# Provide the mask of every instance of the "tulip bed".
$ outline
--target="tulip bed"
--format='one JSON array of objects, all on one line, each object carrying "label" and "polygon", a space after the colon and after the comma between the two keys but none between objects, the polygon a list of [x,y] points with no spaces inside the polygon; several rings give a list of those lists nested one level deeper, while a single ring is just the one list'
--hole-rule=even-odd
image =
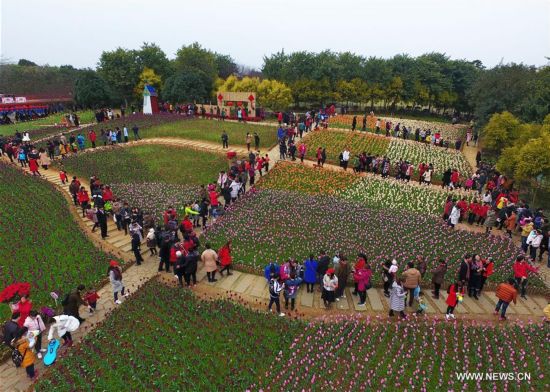
[{"label": "tulip bed", "polygon": [[456,169],[464,176],[469,176],[472,172],[472,168],[461,152],[454,149],[447,149],[429,144],[421,143],[399,139],[391,139],[387,153],[388,158],[393,162],[400,160],[405,160],[417,165],[421,163],[433,164],[436,174],[441,175],[447,169]]},{"label": "tulip bed", "polygon": [[358,181],[359,177],[349,172],[344,172],[319,169],[314,169],[304,165],[290,163],[281,161],[266,175],[263,176],[256,187],[261,188],[287,190],[293,190],[311,194],[334,194],[338,192],[343,188],[347,188]]},{"label": "tulip bed", "polygon": [[395,163],[401,159],[411,162],[416,168],[420,163],[433,164],[435,171],[434,177],[440,178],[442,173],[448,168],[457,169],[462,175],[467,176],[473,172],[471,167],[461,152],[453,149],[447,149],[413,141],[361,133],[325,130],[311,132],[304,138],[307,148],[306,158],[316,161],[316,148],[321,147],[326,148],[327,162],[332,164],[339,165],[339,154],[347,147],[350,151],[352,156],[363,152],[388,157],[392,163],[392,170]]},{"label": "tulip bed", "polygon": [[[269,370],[262,374],[259,381],[250,385],[249,391],[313,391],[328,390],[341,391],[366,390],[389,391],[393,390],[426,391],[546,391],[550,389],[547,345],[550,338],[550,324],[518,324],[501,328],[491,324],[475,323],[463,325],[432,320],[415,320],[397,323],[389,321],[367,321],[350,318],[344,318],[336,323],[313,323],[296,336],[289,349],[280,351]],[[493,381],[461,381],[456,375],[463,372],[500,373],[513,373],[516,379]],[[525,380],[525,375],[530,375],[530,380]]]},{"label": "tulip bed", "polygon": [[[448,123],[437,121],[433,121],[388,117],[383,116],[371,118],[367,115],[367,130],[374,133],[376,120],[378,117],[385,122],[390,120],[393,129],[398,123],[411,129],[411,132],[408,137],[414,139],[414,133],[417,128],[427,130],[431,130],[433,135],[437,131],[439,131],[443,139],[453,142],[458,139],[465,139],[466,130],[466,126],[461,124],[455,125]],[[335,128],[340,128],[351,129],[351,125],[353,120],[354,115],[338,115],[329,119],[329,126]],[[361,130],[363,115],[357,115],[357,124],[356,129]],[[385,128],[379,132],[385,133]]]},{"label": "tulip bed", "polygon": [[[28,131],[32,139],[35,139],[55,134],[68,129],[60,126],[62,119],[67,113],[57,113],[49,116],[30,121],[15,123],[17,124],[0,125],[0,135],[6,135],[11,136],[18,130],[21,132]],[[84,124],[89,123],[95,120],[93,111],[87,110],[88,111],[77,112],[80,119],[80,124]]]},{"label": "tulip bed", "polygon": [[[0,288],[15,282],[29,282],[31,286],[31,296],[36,310],[43,305],[54,306],[49,294],[53,291],[63,294],[81,284],[92,285],[106,276],[108,255],[98,250],[72,219],[66,199],[48,182],[25,175],[20,171],[4,163],[0,162],[0,236],[0,267],[2,271],[0,278]],[[3,304],[0,308],[0,317],[5,320],[9,312],[8,306]]]},{"label": "tulip bed", "polygon": [[349,148],[352,154],[359,154],[364,151],[371,154],[384,155],[388,149],[389,143],[389,138],[373,135],[339,131],[332,131],[322,130],[309,132],[303,141],[307,145],[306,158],[316,161],[316,151],[318,147],[326,148],[327,162],[334,164],[339,164],[339,155],[346,147]]},{"label": "tulip bed", "polygon": [[411,211],[424,214],[438,215],[442,214],[446,200],[449,195],[457,199],[465,197],[470,201],[474,199],[476,194],[469,192],[460,192],[456,191],[452,192],[439,188],[422,186],[417,183],[408,183],[390,178],[384,179],[373,176],[367,176],[350,187],[342,189],[337,195],[349,199],[363,202],[370,207],[383,209]]},{"label": "tulip bed", "polygon": [[162,145],[137,145],[128,147],[113,146],[107,149],[95,150],[87,150],[83,153],[70,156],[62,161],[63,166],[69,173],[88,178],[96,174],[105,183],[131,183],[160,182],[165,183],[194,185],[205,184],[216,180],[219,172],[228,168],[228,162],[225,156],[221,154],[181,147]]},{"label": "tulip bed", "polygon": [[101,326],[86,336],[83,342],[66,356],[57,361],[35,386],[37,391],[64,391],[87,390],[93,385],[93,390],[116,391],[211,391],[220,390],[243,391],[267,369],[278,352],[289,346],[297,331],[302,330],[305,324],[299,321],[281,318],[249,310],[228,300],[206,301],[197,300],[188,290],[170,288],[154,280],[140,289],[133,297],[114,311]]},{"label": "tulip bed", "polygon": [[[317,195],[306,195],[296,192],[262,189],[248,194],[228,209],[225,215],[206,231],[205,238],[216,246],[220,246],[229,238],[233,239],[233,255],[236,262],[259,269],[272,259],[281,262],[293,257],[303,260],[311,253],[317,254],[321,249],[332,255],[340,251],[352,258],[359,252],[365,253],[374,266],[375,273],[373,278],[375,283],[381,283],[380,264],[387,259],[396,258],[402,268],[407,261],[414,260],[417,255],[424,255],[429,262],[429,270],[434,267],[438,258],[445,258],[449,264],[449,276],[454,275],[461,257],[466,253],[478,253],[486,257],[492,256],[496,262],[495,272],[490,281],[498,282],[510,277],[512,263],[520,251],[509,239],[493,236],[486,236],[471,232],[450,229],[436,217],[403,211],[368,208],[362,203],[347,200],[337,197]],[[544,284],[537,278],[532,277],[532,285],[540,287]]]}]

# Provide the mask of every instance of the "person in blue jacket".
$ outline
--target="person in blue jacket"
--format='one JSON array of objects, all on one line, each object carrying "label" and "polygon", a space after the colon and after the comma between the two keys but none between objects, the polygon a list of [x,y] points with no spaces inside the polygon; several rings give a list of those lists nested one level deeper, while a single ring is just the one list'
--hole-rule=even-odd
[{"label": "person in blue jacket", "polygon": [[298,290],[298,286],[303,282],[302,278],[296,276],[296,272],[291,272],[290,278],[285,281],[284,295],[285,301],[285,309],[288,309],[289,301],[290,301],[292,312],[295,308],[295,301],[297,296]]},{"label": "person in blue jacket", "polygon": [[305,270],[304,275],[304,280],[306,283],[308,293],[313,293],[313,287],[317,280],[317,266],[318,264],[316,260],[314,259],[313,254],[310,254],[307,260],[305,260],[304,265]]},{"label": "person in blue jacket", "polygon": [[277,133],[277,137],[278,135],[279,142],[285,138],[286,134],[286,133],[282,127],[279,127]]},{"label": "person in blue jacket", "polygon": [[269,282],[274,276],[278,276],[279,274],[280,268],[276,263],[272,261],[265,267],[264,271],[264,275],[267,281]]},{"label": "person in blue jacket", "polygon": [[83,135],[82,134],[78,134],[77,139],[76,137],[79,150],[84,150],[85,143],[85,139]]}]

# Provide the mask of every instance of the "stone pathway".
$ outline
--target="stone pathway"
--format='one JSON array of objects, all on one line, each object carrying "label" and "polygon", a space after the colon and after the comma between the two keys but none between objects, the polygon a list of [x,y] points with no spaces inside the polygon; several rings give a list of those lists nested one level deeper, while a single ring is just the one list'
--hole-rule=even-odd
[{"label": "stone pathway", "polygon": [[[384,297],[382,289],[374,288],[368,291],[367,303],[365,307],[357,307],[357,297],[352,296],[350,289],[346,288],[345,293],[346,297],[337,302],[332,310],[325,311],[320,300],[320,292],[306,293],[303,289],[299,290],[296,312],[289,312],[294,316],[300,316],[306,313],[315,314],[359,313],[364,314],[386,314],[389,309],[389,299]],[[213,283],[206,282],[206,274],[200,265],[197,276],[199,282],[196,291],[206,290],[219,296],[238,295],[244,300],[261,308],[267,305],[269,294],[266,280],[261,276],[235,271],[232,276],[224,277]],[[163,280],[175,282],[173,274],[157,273],[158,258],[149,256],[148,250],[143,245],[144,263],[140,266],[132,265],[123,273],[123,280],[131,295],[144,283],[155,276],[161,275]],[[100,298],[97,311],[91,315],[87,315],[87,309],[83,307],[79,311],[87,320],[74,335],[76,343],[109,315],[116,306],[113,301],[111,287],[108,283],[98,291]],[[129,236],[117,230],[113,220],[108,220],[108,237],[105,241],[101,240],[99,232],[86,231],[95,244],[109,251],[114,251],[118,256],[127,261],[133,261]],[[496,302],[494,292],[485,292],[478,301],[466,297],[464,303],[456,309],[460,318],[485,318],[494,320],[492,313]],[[23,369],[16,369],[10,360],[0,365],[0,391],[27,391],[31,385]],[[516,306],[509,307],[510,319],[536,319],[541,317],[543,308],[546,304],[545,298],[538,296],[529,296],[528,300],[520,300]],[[134,142],[130,142],[124,145],[149,144],[162,144],[175,145],[220,152],[226,151],[219,145],[212,143],[171,138],[155,138]],[[443,292],[440,300],[433,300],[427,290],[425,297],[428,305],[427,314],[440,316],[446,309],[445,299],[447,294]],[[68,184],[62,185],[55,170],[43,171],[44,178],[68,194]],[[82,216],[81,210],[72,204],[69,195],[67,199],[78,224],[89,229],[94,224]],[[279,158],[278,145],[269,151],[272,168]],[[247,154],[244,148],[231,149],[240,154]],[[331,165],[325,165],[327,170],[342,169]],[[61,358],[71,350],[63,349],[60,353]],[[44,367],[39,363],[37,367],[39,372],[44,371]],[[87,181],[81,179],[82,184],[89,189]],[[73,178],[69,172],[68,177]],[[308,161],[308,165],[314,164]],[[284,312],[284,301],[282,302]]]}]

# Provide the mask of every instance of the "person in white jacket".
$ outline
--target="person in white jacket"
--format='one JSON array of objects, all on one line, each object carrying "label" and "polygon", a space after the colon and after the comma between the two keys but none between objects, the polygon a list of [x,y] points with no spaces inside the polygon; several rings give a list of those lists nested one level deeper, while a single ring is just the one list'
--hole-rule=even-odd
[{"label": "person in white jacket", "polygon": [[538,249],[539,249],[543,239],[543,236],[541,231],[537,229],[533,230],[532,230],[527,238],[526,242],[529,246],[530,256],[532,260],[536,260],[536,257]]},{"label": "person in white jacket", "polygon": [[48,335],[48,341],[51,341],[53,339],[55,330],[57,332],[58,336],[64,340],[63,346],[72,346],[73,342],[71,333],[75,331],[80,327],[80,323],[76,317],[65,315],[60,315],[53,317],[55,321],[51,326]]},{"label": "person in white jacket", "polygon": [[456,224],[458,224],[460,216],[460,208],[455,204],[453,207],[449,217],[449,226],[453,228],[454,228]]}]

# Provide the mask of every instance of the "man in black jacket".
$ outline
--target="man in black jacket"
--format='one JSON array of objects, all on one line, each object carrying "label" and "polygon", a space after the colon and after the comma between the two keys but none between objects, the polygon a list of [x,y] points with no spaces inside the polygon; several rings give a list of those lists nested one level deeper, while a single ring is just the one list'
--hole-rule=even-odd
[{"label": "man in black jacket", "polygon": [[14,350],[14,346],[12,345],[12,341],[16,336],[20,328],[19,327],[18,323],[20,316],[19,312],[12,313],[11,320],[10,320],[4,324],[3,332],[4,340],[4,344]]},{"label": "man in black jacket", "polygon": [[472,256],[468,254],[465,254],[459,268],[458,279],[460,286],[460,290],[462,290],[463,286],[464,288],[467,281],[468,283],[470,272],[470,266],[472,258]]},{"label": "man in black jacket", "polygon": [[330,262],[330,258],[326,255],[325,251],[320,251],[319,262],[318,261],[317,272],[317,277],[319,282],[322,282],[324,276],[329,267]]}]

